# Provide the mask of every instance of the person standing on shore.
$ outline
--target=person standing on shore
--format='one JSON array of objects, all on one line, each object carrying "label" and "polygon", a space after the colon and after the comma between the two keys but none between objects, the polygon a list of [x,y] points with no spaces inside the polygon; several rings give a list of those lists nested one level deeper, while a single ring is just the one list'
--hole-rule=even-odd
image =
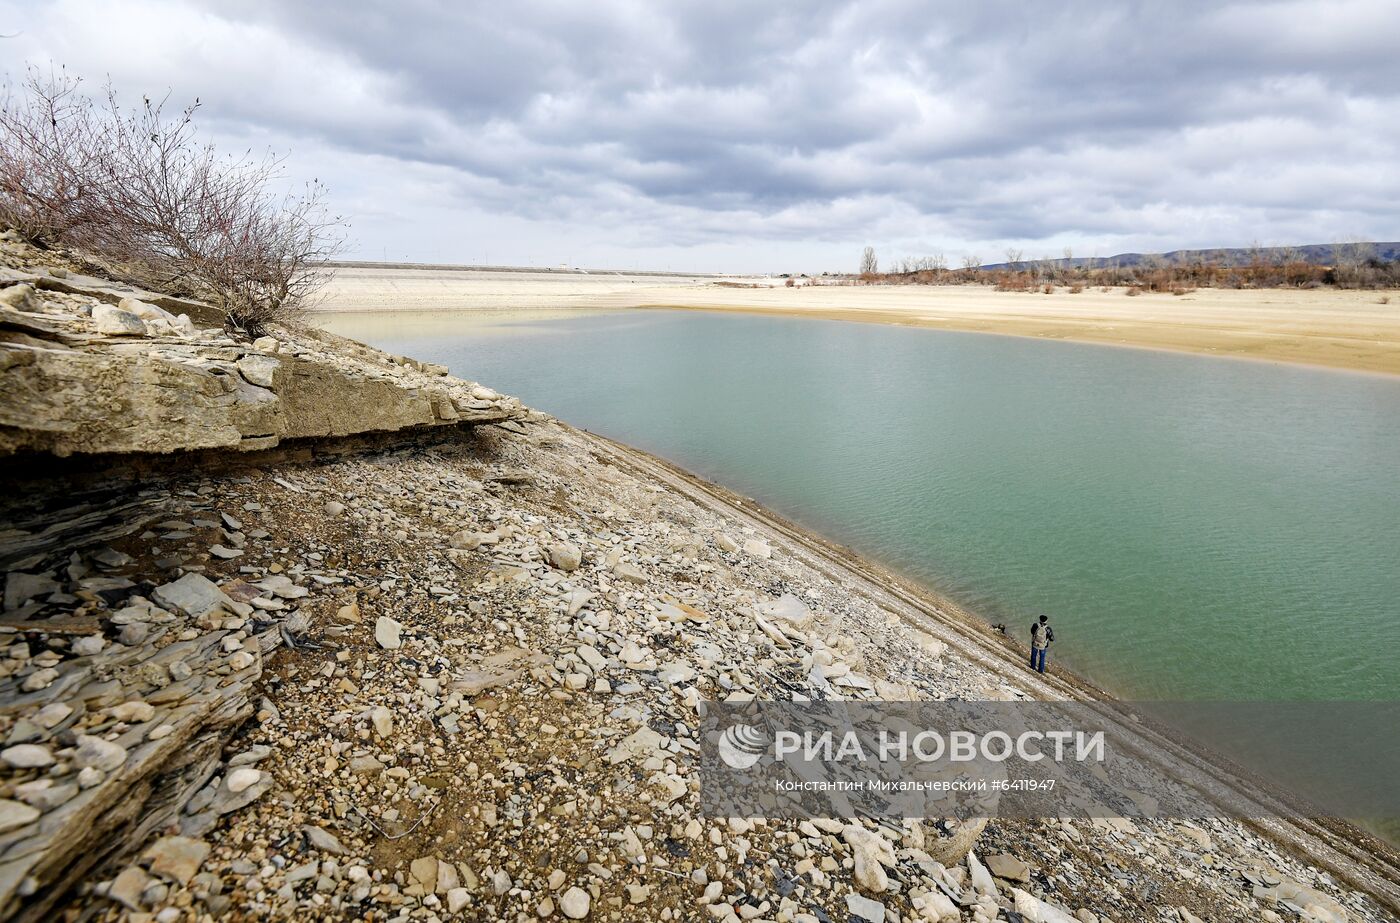
[{"label": "person standing on shore", "polygon": [[1031,668],[1041,673],[1045,673],[1048,646],[1054,639],[1053,631],[1048,624],[1048,616],[1043,614],[1032,624],[1031,633],[1031,651],[1030,662]]}]

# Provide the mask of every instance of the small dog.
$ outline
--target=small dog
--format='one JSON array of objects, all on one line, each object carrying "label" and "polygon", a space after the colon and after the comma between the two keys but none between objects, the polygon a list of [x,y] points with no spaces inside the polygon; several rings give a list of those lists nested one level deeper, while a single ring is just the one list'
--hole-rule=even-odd
[{"label": "small dog", "polygon": [[996,623],[991,626],[994,630],[999,632],[1004,635],[1007,635],[1007,631],[1005,623]]}]

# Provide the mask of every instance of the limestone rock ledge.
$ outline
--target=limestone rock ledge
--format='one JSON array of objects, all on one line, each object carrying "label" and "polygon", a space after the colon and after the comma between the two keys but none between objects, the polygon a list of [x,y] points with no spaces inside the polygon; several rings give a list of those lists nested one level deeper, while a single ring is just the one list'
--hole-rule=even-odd
[{"label": "limestone rock ledge", "polygon": [[217,316],[208,306],[162,296],[62,270],[0,268],[0,457],[37,451],[62,456],[86,453],[154,453],[225,448],[240,451],[267,449],[286,439],[329,437],[447,425],[496,423],[528,419],[530,413],[515,399],[448,375],[447,368],[398,357],[313,329],[287,327],[249,344],[191,319]]}]

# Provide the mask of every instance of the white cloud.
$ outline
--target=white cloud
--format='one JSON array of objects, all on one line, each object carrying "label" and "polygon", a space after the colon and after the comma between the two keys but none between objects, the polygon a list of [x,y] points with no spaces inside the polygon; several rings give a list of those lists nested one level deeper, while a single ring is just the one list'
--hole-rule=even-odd
[{"label": "white cloud", "polygon": [[352,217],[356,256],[409,258],[720,269],[848,269],[867,241],[889,256],[973,252],[992,260],[1010,243],[1032,253],[1085,252],[1326,240],[1353,235],[1392,239],[1400,189],[1400,66],[1387,38],[1400,30],[1400,7],[1381,1],[1210,4],[980,4],[935,15],[915,0],[860,0],[768,9],[740,2],[565,2],[376,4],[346,0],[330,15],[321,3],[258,0],[240,5],[182,0],[0,2],[0,31],[11,32],[9,65],[60,63],[98,83],[108,76],[126,98],[171,91],[176,103],[200,96],[206,130],[222,145],[290,149],[289,174],[326,179],[339,209]]}]

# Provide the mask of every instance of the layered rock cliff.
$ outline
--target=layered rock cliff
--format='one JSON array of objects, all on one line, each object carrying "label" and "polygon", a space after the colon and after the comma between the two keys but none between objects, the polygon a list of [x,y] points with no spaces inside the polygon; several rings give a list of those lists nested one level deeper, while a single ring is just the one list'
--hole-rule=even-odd
[{"label": "layered rock cliff", "polygon": [[[202,449],[262,450],[290,440],[461,424],[498,423],[526,415],[519,402],[474,383],[451,378],[445,368],[397,357],[309,328],[288,327],[250,343],[228,336],[217,324],[217,313],[206,305],[159,295],[55,266],[0,267],[0,455],[41,452],[55,455],[171,452]],[[9,239],[0,246],[32,265],[41,255]]]}]

